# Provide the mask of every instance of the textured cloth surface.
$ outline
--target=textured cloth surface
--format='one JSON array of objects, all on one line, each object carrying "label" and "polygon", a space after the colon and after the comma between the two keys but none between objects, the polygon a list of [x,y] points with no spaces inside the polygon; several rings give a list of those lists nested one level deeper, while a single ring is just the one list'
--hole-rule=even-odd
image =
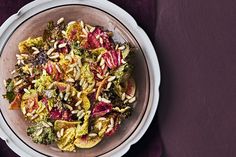
[{"label": "textured cloth surface", "polygon": [[[156,25],[157,13],[157,9],[156,0],[134,0],[136,1],[128,0],[110,0],[113,2],[118,5],[124,9],[134,17],[138,23],[146,32],[154,44],[155,36]],[[160,156],[162,148],[161,149],[161,144],[158,132],[157,118],[155,118],[152,123],[148,130],[141,140],[136,144],[132,146],[128,153],[124,156],[136,156],[140,157],[147,156],[154,157],[152,156],[158,157]],[[0,0],[0,24],[1,24],[10,16],[18,11],[21,7],[30,2],[30,0]],[[8,148],[4,141],[0,140],[0,152],[1,156],[7,157],[11,157],[18,156],[9,148]]]}]

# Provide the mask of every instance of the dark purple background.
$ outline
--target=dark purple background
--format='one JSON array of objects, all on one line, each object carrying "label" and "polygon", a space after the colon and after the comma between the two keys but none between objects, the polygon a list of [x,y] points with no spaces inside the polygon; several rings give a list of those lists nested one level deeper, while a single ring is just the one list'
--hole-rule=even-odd
[{"label": "dark purple background", "polygon": [[[236,157],[236,151],[235,147],[236,143],[236,62],[236,0],[158,0],[111,0],[115,3],[122,7],[133,16],[141,27],[145,30],[155,46],[160,64],[162,79],[160,91],[161,94],[158,112],[146,134],[138,143],[132,146],[130,150],[125,156],[152,157],[159,157],[161,150],[158,129],[163,143],[163,156],[178,157]],[[0,22],[2,23],[8,17],[29,1],[25,0],[0,0]],[[10,149],[1,141],[0,150],[1,155],[10,156],[14,156]]]}]

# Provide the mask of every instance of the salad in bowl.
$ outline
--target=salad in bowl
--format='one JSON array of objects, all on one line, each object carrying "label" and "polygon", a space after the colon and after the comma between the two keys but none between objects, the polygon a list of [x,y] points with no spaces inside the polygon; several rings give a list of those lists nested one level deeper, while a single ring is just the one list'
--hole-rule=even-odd
[{"label": "salad in bowl", "polygon": [[47,145],[55,143],[61,151],[73,152],[78,148],[82,149],[94,147],[107,136],[111,136],[118,130],[121,123],[132,114],[133,104],[136,100],[136,83],[132,76],[133,67],[132,60],[133,53],[132,48],[129,43],[116,43],[112,38],[113,32],[106,30],[99,26],[92,26],[81,21],[77,21],[65,22],[64,18],[60,18],[57,22],[49,21],[47,27],[41,36],[31,37],[19,43],[18,47],[19,51],[16,56],[17,60],[15,68],[11,73],[12,77],[4,81],[6,92],[3,96],[10,101],[9,110],[20,110],[24,119],[30,123],[26,131],[27,135],[30,136],[33,142]]}]

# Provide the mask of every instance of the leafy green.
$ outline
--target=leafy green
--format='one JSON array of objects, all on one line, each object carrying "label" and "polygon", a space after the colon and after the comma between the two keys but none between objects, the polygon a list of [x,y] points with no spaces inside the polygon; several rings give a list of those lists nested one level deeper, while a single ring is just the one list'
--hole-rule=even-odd
[{"label": "leafy green", "polygon": [[23,41],[19,43],[18,48],[20,52],[21,53],[30,52],[34,51],[30,48],[34,47],[38,47],[39,49],[42,45],[43,47],[43,39],[42,37],[39,37],[35,38],[28,38],[28,39]]},{"label": "leafy green", "polygon": [[34,85],[38,92],[40,93],[44,92],[42,91],[45,90],[50,84],[51,86],[52,80],[53,79],[49,76],[47,75],[43,75],[37,80],[36,81],[35,85]]},{"label": "leafy green", "polygon": [[43,144],[50,144],[54,142],[56,137],[55,136],[55,135],[52,128],[50,127],[44,127],[43,123],[47,123],[45,121],[41,121],[41,122],[34,124],[33,125],[28,127],[27,130],[27,135],[31,137],[33,142]]},{"label": "leafy green", "polygon": [[76,130],[76,138],[84,135],[88,134],[89,121],[90,115],[90,111],[88,111],[85,113],[84,120],[84,121],[82,125],[79,125],[78,123]]},{"label": "leafy green", "polygon": [[11,103],[14,99],[16,95],[15,96],[14,89],[14,81],[11,79],[9,79],[5,82],[7,83],[6,86],[6,94],[3,95],[4,98],[8,99],[9,103]]},{"label": "leafy green", "polygon": [[75,148],[74,143],[73,145],[74,141],[76,128],[75,127],[71,127],[71,128],[66,129],[64,134],[62,138],[57,142],[58,147],[62,150],[65,151],[73,151]]}]

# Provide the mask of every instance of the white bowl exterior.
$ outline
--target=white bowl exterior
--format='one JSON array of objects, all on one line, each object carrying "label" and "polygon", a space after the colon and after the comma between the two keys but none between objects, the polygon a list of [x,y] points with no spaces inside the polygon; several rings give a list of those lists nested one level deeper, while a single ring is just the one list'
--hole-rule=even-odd
[{"label": "white bowl exterior", "polygon": [[[50,8],[64,5],[75,4],[84,4],[102,9],[115,17],[124,24],[127,28],[135,37],[144,53],[145,59],[146,57],[149,72],[150,82],[150,91],[149,100],[146,111],[141,122],[137,128],[131,136],[123,143],[115,149],[103,155],[104,156],[121,156],[127,152],[132,144],[136,143],[144,134],[148,128],[155,114],[158,104],[159,96],[160,74],[159,64],[157,58],[156,53],[152,44],[150,40],[144,31],[138,26],[136,22],[129,14],[119,7],[112,3],[106,0],[43,0],[36,0],[26,5],[22,8],[17,13],[13,15],[1,26],[0,31],[0,48],[1,52],[7,40],[14,30],[24,21],[33,15],[37,13]],[[25,157],[32,156],[41,156],[43,155],[34,151],[23,143],[10,129],[4,121],[2,116],[0,116],[0,137],[5,140],[9,147],[18,154]]]}]

